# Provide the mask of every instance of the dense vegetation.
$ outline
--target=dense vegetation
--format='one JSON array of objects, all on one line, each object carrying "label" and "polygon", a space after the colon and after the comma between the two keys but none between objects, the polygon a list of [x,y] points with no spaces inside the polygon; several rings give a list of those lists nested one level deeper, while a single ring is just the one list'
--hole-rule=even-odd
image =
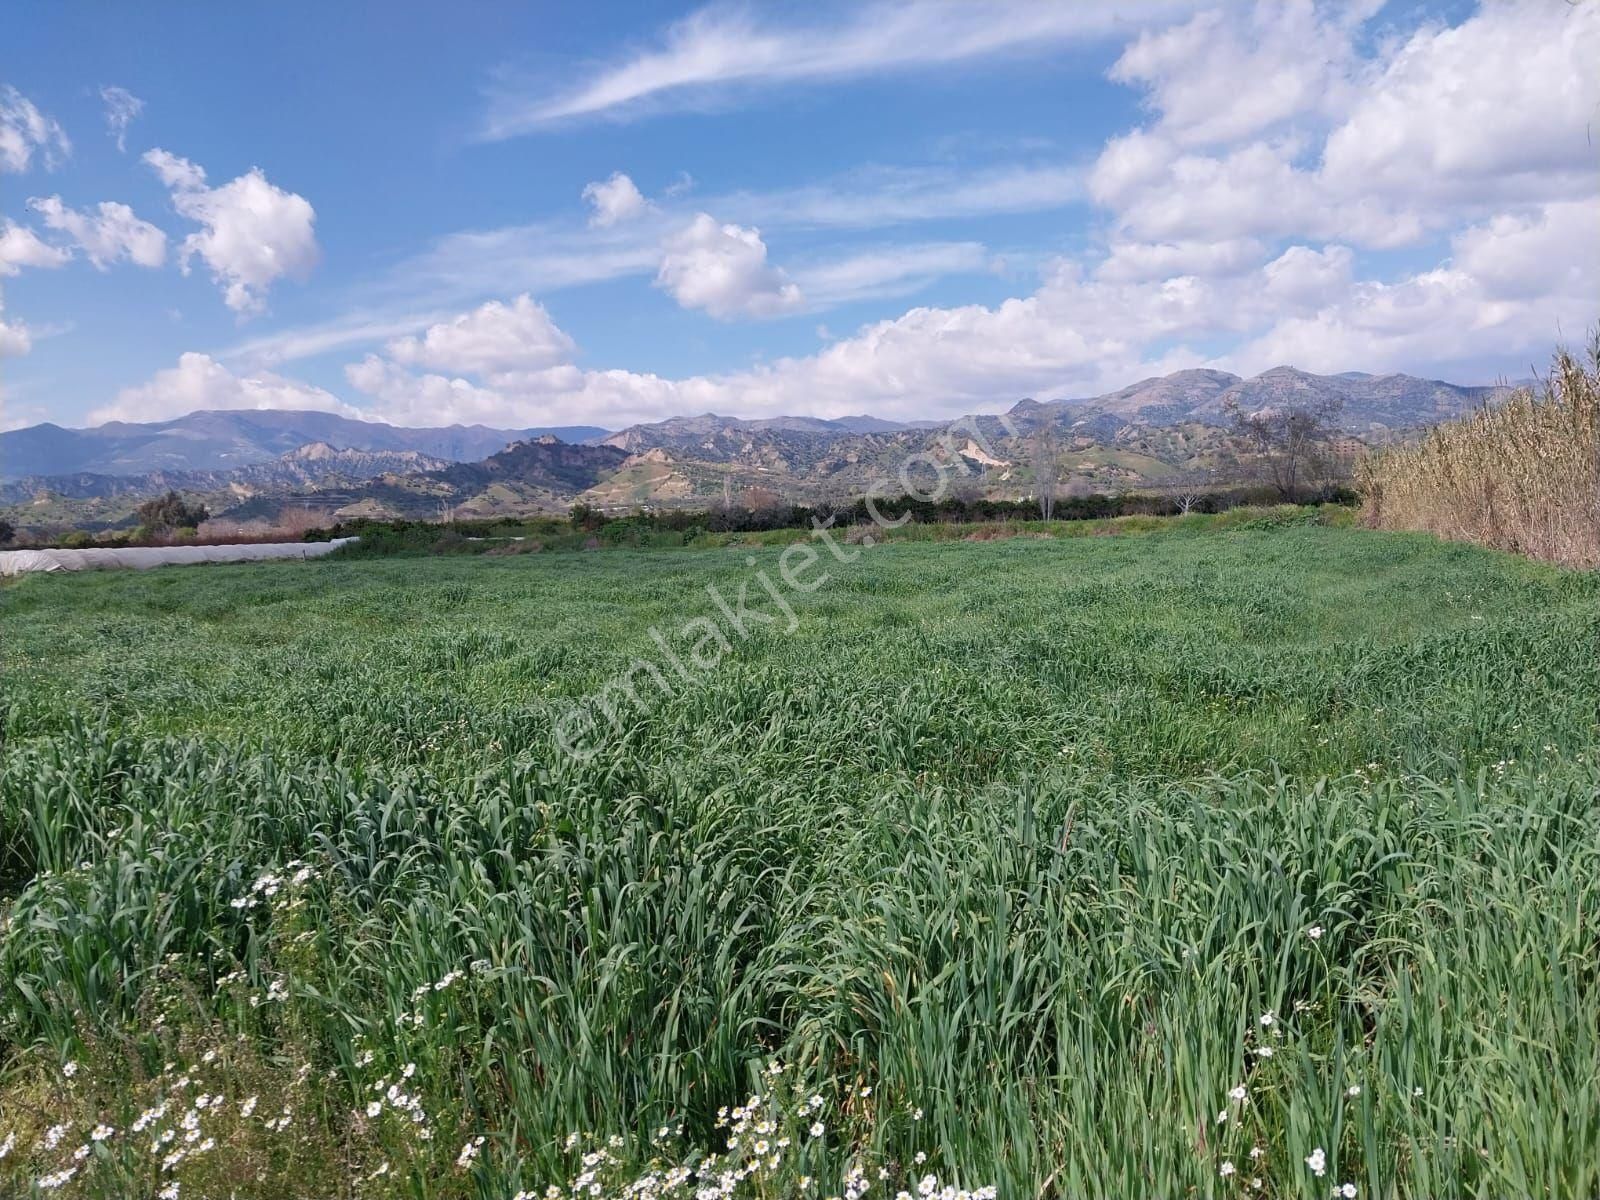
[{"label": "dense vegetation", "polygon": [[1600,334],[1594,335],[1583,360],[1566,351],[1558,352],[1540,391],[1520,389],[1500,406],[1434,429],[1419,446],[1391,448],[1365,464],[1362,483],[1369,522],[1379,528],[1424,530],[1451,539],[1471,541],[1575,567],[1600,567]]},{"label": "dense vegetation", "polygon": [[357,519],[306,532],[306,541],[356,536],[363,544],[343,552],[346,557],[386,556],[401,553],[515,553],[612,547],[657,548],[692,546],[702,548],[742,543],[746,534],[789,534],[780,541],[812,537],[819,524],[847,537],[852,529],[877,540],[962,537],[975,534],[1048,533],[1052,536],[1078,536],[1086,530],[1062,529],[1055,521],[1088,524],[1088,532],[1113,532],[1132,524],[1119,518],[1230,515],[1225,522],[1190,521],[1179,527],[1158,523],[1156,528],[1208,528],[1271,519],[1330,519],[1334,506],[1355,505],[1356,492],[1331,485],[1307,497],[1302,505],[1280,505],[1272,489],[1232,489],[1179,495],[1142,494],[1070,496],[1057,500],[1050,519],[1042,521],[1036,501],[1003,501],[951,496],[934,501],[902,496],[823,506],[772,504],[752,507],[736,504],[704,510],[679,509],[610,513],[576,504],[567,517],[438,521]]},{"label": "dense vegetation", "polygon": [[[58,1183],[63,1195],[510,1197],[556,1184],[559,1196],[874,1196],[994,1184],[1004,1196],[1595,1196],[1600,1181],[1600,764],[1596,763],[1600,580],[1425,537],[1310,526],[1135,538],[1045,539],[825,548],[777,620],[736,633],[706,589],[779,613],[755,578],[782,579],[784,548],[271,564],[29,579],[0,593],[6,631],[0,845],[0,1192]],[[575,756],[556,750],[556,724],[629,672],[645,696]],[[691,618],[719,621],[728,650],[692,683],[674,672]],[[662,695],[638,661],[677,685]]]}]

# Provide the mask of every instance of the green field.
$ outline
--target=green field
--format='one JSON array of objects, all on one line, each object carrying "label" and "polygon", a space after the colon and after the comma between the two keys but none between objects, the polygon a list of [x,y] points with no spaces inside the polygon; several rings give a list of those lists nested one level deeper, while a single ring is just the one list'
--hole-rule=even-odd
[{"label": "green field", "polygon": [[[5,704],[0,790],[0,1146],[0,1192],[87,1196],[276,1197],[560,1197],[865,1196],[994,1185],[1002,1197],[1274,1196],[1587,1197],[1600,1193],[1600,579],[1416,536],[1308,527],[1171,535],[877,545],[847,563],[822,550],[810,592],[782,591],[794,615],[737,634],[711,596],[780,577],[780,547],[347,560],[26,579],[0,592]],[[727,647],[711,670],[673,668],[692,618],[718,624]],[[553,728],[573,712],[601,713],[579,756],[560,752]]]}]

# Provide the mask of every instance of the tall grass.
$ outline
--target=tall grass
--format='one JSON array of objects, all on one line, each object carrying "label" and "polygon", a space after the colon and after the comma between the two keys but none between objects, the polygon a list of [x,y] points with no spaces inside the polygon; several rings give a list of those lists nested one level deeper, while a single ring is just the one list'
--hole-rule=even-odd
[{"label": "tall grass", "polygon": [[1559,350],[1541,390],[1520,389],[1501,405],[1434,429],[1419,446],[1390,449],[1365,460],[1360,473],[1367,521],[1374,527],[1426,531],[1451,540],[1469,541],[1573,567],[1600,567],[1600,334],[1596,334],[1584,359]]},{"label": "tall grass", "polygon": [[685,1196],[892,1197],[897,1191],[1086,1197],[1259,1195],[1323,1200],[1348,1183],[1361,1197],[1593,1196],[1600,1187],[1600,821],[1594,709],[1600,664],[1571,650],[1600,636],[1600,580],[1412,537],[1308,526],[1188,536],[877,547],[805,598],[795,634],[753,637],[699,687],[641,714],[586,762],[551,752],[554,716],[653,644],[646,635],[781,550],[294,564],[29,581],[8,590],[0,812],[0,1146],[0,1194],[73,1172],[52,1195],[308,1197]]}]

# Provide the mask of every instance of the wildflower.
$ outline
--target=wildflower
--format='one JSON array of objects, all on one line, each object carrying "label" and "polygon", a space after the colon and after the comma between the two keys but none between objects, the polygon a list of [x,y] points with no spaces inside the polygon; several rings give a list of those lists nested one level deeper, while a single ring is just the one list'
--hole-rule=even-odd
[{"label": "wildflower", "polygon": [[1262,1014],[1259,1018],[1259,1024],[1264,1028],[1272,1026],[1275,1021],[1275,1014],[1269,1011]]},{"label": "wildflower", "polygon": [[67,1124],[57,1124],[47,1129],[43,1141],[44,1149],[55,1149],[68,1128]]},{"label": "wildflower", "polygon": [[1254,1052],[1258,1057],[1265,1058],[1269,1058],[1273,1056],[1275,1052],[1271,1046],[1262,1046],[1257,1048]]},{"label": "wildflower", "polygon": [[926,1152],[918,1151],[914,1157],[914,1163],[917,1165],[921,1165],[926,1161],[927,1157]]},{"label": "wildflower", "polygon": [[1360,1085],[1352,1085],[1347,1090],[1347,1096],[1352,1097],[1358,1097],[1361,1093],[1361,1089]]},{"label": "wildflower", "polygon": [[818,1121],[811,1124],[808,1131],[810,1136],[815,1137],[819,1137],[823,1135],[825,1131],[825,1127],[822,1122]]},{"label": "wildflower", "polygon": [[1423,1089],[1420,1085],[1413,1088],[1413,1097],[1421,1097],[1423,1094]]},{"label": "wildflower", "polygon": [[931,1174],[925,1176],[919,1181],[917,1189],[919,1195],[923,1197],[928,1197],[932,1195],[937,1188],[937,1178]]},{"label": "wildflower", "polygon": [[924,1111],[920,1106],[912,1113],[912,1121],[919,1121],[923,1119]]},{"label": "wildflower", "polygon": [[1216,1120],[1216,1124],[1221,1124],[1226,1122],[1228,1118],[1228,1113],[1226,1109],[1218,1113]]},{"label": "wildflower", "polygon": [[251,1116],[257,1106],[258,1098],[255,1094],[246,1099],[241,1103],[240,1110],[241,1116],[246,1117]]},{"label": "wildflower", "polygon": [[484,1136],[479,1136],[464,1144],[456,1161],[457,1168],[464,1170],[469,1168],[478,1156],[485,1141]]},{"label": "wildflower", "polygon": [[179,1200],[180,1190],[180,1182],[175,1180],[169,1183],[158,1192],[158,1200]]},{"label": "wildflower", "polygon": [[366,1108],[366,1116],[369,1118],[376,1118],[380,1113],[382,1109],[382,1101],[371,1101]]},{"label": "wildflower", "polygon": [[1345,1182],[1338,1190],[1338,1195],[1346,1200],[1354,1200],[1358,1194],[1358,1190],[1355,1184],[1350,1182]]},{"label": "wildflower", "polygon": [[91,1139],[95,1142],[102,1142],[107,1140],[113,1136],[116,1132],[114,1128],[103,1124],[97,1124],[91,1132]]},{"label": "wildflower", "polygon": [[84,1144],[74,1151],[72,1158],[76,1162],[82,1162],[91,1153],[91,1148],[89,1144]]},{"label": "wildflower", "polygon": [[1230,1099],[1236,1102],[1245,1100],[1247,1093],[1245,1086],[1241,1084],[1234,1087],[1228,1094]]},{"label": "wildflower", "polygon": [[79,1069],[79,1064],[75,1061],[68,1061],[63,1065],[62,1072],[63,1076],[70,1079],[78,1073]]},{"label": "wildflower", "polygon": [[1219,1168],[1219,1175],[1225,1179],[1235,1174],[1236,1169],[1234,1165],[1231,1161],[1224,1161]]},{"label": "wildflower", "polygon": [[40,1177],[36,1183],[39,1188],[45,1190],[53,1190],[61,1187],[72,1179],[77,1171],[77,1167],[69,1167],[60,1171]]},{"label": "wildflower", "polygon": [[1324,1150],[1318,1146],[1305,1160],[1306,1164],[1313,1174],[1319,1178],[1324,1175],[1326,1167],[1326,1156]]},{"label": "wildflower", "polygon": [[1258,1145],[1253,1145],[1249,1153],[1250,1158],[1253,1160],[1259,1159],[1265,1151]]}]

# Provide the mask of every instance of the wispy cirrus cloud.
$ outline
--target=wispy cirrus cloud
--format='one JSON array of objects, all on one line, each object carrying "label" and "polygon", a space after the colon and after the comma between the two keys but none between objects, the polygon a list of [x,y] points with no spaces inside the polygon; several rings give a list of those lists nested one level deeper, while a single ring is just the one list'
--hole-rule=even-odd
[{"label": "wispy cirrus cloud", "polygon": [[1185,0],[1146,0],[1130,5],[1044,3],[1037,0],[882,0],[859,7],[836,7],[810,23],[781,23],[764,19],[748,8],[725,6],[704,7],[668,28],[659,44],[595,69],[590,75],[553,90],[502,79],[489,93],[489,108],[480,136],[497,141],[563,122],[599,116],[626,120],[665,109],[714,105],[731,89],[750,89],[846,79],[941,66],[1004,55],[1038,54],[1066,43],[1134,33],[1143,24],[1193,7]]}]

